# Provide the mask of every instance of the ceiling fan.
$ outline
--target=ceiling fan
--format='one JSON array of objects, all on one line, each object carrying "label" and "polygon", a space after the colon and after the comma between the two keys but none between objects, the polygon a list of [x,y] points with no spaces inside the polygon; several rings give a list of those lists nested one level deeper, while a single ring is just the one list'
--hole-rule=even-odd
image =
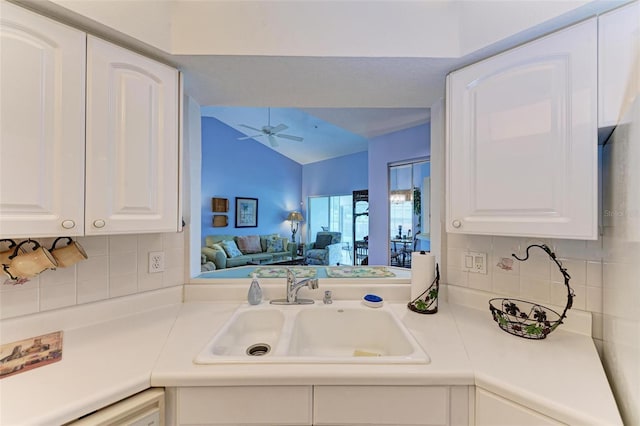
[{"label": "ceiling fan", "polygon": [[273,148],[279,146],[278,142],[276,138],[280,138],[287,139],[300,142],[304,140],[302,137],[279,133],[289,128],[284,124],[280,124],[275,127],[271,126],[270,119],[270,108],[268,108],[268,124],[264,126],[260,129],[244,124],[240,124],[238,125],[260,133],[255,135],[238,138],[238,140],[244,140],[251,139],[263,136],[267,136],[270,144]]}]

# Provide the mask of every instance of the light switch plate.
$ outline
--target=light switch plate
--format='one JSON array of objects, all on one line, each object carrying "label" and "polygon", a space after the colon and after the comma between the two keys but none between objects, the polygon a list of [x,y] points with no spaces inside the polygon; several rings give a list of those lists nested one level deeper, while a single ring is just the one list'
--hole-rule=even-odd
[{"label": "light switch plate", "polygon": [[468,272],[476,273],[487,274],[487,253],[475,252],[463,252],[462,257],[462,270]]}]

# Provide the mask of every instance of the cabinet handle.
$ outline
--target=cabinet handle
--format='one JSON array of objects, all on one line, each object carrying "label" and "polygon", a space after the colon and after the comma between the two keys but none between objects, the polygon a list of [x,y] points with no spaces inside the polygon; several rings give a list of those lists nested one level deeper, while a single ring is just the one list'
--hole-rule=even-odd
[{"label": "cabinet handle", "polygon": [[64,220],[61,225],[65,229],[71,229],[75,227],[75,222],[72,220]]},{"label": "cabinet handle", "polygon": [[93,221],[93,223],[94,227],[99,228],[103,228],[106,224],[104,220],[100,219]]},{"label": "cabinet handle", "polygon": [[455,228],[460,228],[462,224],[460,220],[453,220],[452,222],[452,226]]}]

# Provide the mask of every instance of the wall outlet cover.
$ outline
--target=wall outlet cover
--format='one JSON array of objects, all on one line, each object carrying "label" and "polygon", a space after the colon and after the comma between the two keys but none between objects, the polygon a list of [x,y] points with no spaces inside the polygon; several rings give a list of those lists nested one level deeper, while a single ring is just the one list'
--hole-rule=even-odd
[{"label": "wall outlet cover", "polygon": [[463,252],[462,257],[462,271],[476,273],[487,274],[487,253],[475,252],[469,252]]},{"label": "wall outlet cover", "polygon": [[158,252],[149,252],[149,263],[148,272],[153,273],[164,272],[164,254],[163,250]]}]

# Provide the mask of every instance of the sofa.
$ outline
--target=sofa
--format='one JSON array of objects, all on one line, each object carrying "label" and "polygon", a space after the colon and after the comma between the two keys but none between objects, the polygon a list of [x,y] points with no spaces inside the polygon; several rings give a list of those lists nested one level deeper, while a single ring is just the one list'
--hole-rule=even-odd
[{"label": "sofa", "polygon": [[206,260],[214,263],[216,270],[252,264],[268,264],[274,262],[285,260],[292,257],[296,247],[295,243],[291,243],[287,237],[282,237],[277,234],[269,234],[265,235],[247,235],[243,236],[223,235],[210,235],[205,237],[205,245],[201,250],[201,254],[205,256]]},{"label": "sofa", "polygon": [[321,231],[322,232],[317,232],[316,241],[305,245],[304,251],[305,255],[305,264],[310,265],[338,265],[341,261],[342,252],[341,233],[337,232]]}]

